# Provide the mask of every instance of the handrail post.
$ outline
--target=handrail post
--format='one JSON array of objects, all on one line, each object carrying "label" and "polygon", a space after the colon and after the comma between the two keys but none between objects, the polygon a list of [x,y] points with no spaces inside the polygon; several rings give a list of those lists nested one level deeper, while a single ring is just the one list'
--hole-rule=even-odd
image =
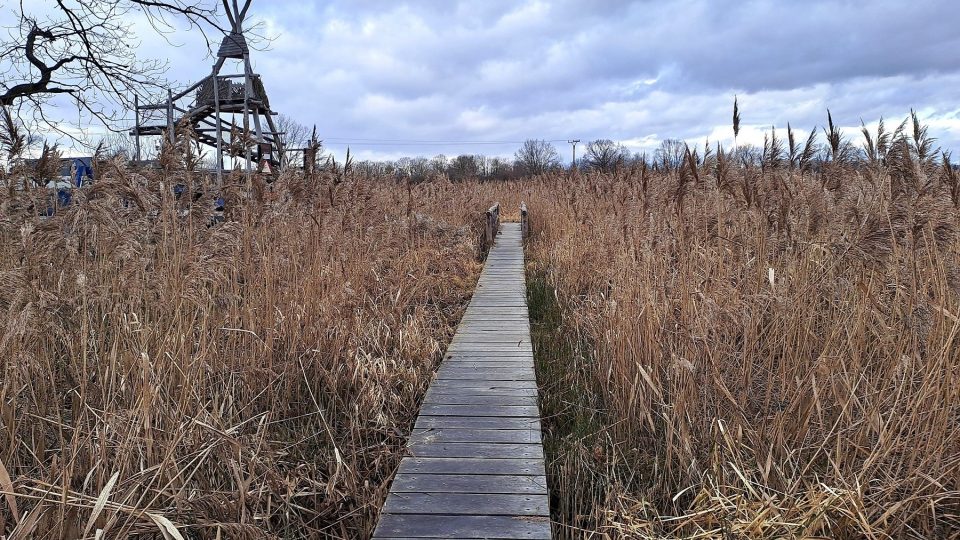
[{"label": "handrail post", "polygon": [[526,239],[529,235],[529,220],[527,207],[525,202],[521,202],[520,206],[521,222],[521,235],[522,239]]},{"label": "handrail post", "polygon": [[499,213],[500,207],[499,203],[496,203],[486,211],[485,234],[485,238],[488,248],[492,246],[499,228]]}]

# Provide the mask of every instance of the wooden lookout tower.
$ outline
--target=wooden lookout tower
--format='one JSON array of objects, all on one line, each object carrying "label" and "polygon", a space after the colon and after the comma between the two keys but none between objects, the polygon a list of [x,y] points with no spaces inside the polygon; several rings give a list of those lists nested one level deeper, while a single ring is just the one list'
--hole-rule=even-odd
[{"label": "wooden lookout tower", "polygon": [[[135,124],[130,134],[135,138],[136,160],[141,160],[140,138],[144,136],[168,136],[173,143],[176,124],[186,119],[194,128],[198,141],[216,149],[218,178],[222,171],[224,154],[244,160],[247,173],[266,164],[272,168],[280,165],[283,150],[281,136],[277,131],[267,95],[260,76],[252,71],[249,48],[244,35],[243,25],[252,0],[244,0],[241,8],[237,0],[222,0],[231,29],[221,42],[211,75],[176,95],[168,89],[166,101],[159,103],[142,105],[135,100]],[[242,69],[241,73],[221,74],[228,62]]]}]

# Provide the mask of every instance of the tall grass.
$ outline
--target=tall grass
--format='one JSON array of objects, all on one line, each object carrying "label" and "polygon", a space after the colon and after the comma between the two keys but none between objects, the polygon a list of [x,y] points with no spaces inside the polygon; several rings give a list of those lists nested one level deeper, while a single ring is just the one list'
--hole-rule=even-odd
[{"label": "tall grass", "polygon": [[[609,173],[552,173],[517,182],[400,184],[342,169],[314,177],[284,174],[271,186],[236,175],[227,181],[225,222],[210,225],[211,188],[174,153],[161,176],[128,170],[122,162],[98,163],[98,184],[78,194],[78,203],[47,220],[36,217],[49,194],[11,182],[0,203],[0,374],[0,531],[13,538],[125,537],[364,537],[370,533],[424,391],[477,277],[481,211],[497,200],[511,221],[521,200],[529,205],[534,236],[527,243],[528,281],[554,516],[561,537],[686,538],[947,538],[960,536],[960,191],[957,173],[914,117],[892,132],[868,133],[865,160],[831,121],[825,147],[772,133],[757,161],[741,150],[686,149],[681,160],[637,164]],[[181,200],[171,195],[174,182],[189,186]]]},{"label": "tall grass", "polygon": [[[370,533],[426,386],[481,268],[476,258],[480,214],[489,202],[441,183],[407,189],[368,181],[283,175],[270,188],[257,177],[249,193],[242,173],[228,178],[226,222],[210,226],[212,191],[205,178],[173,166],[161,177],[130,170],[120,161],[99,164],[97,185],[77,192],[77,203],[47,220],[36,217],[50,195],[43,190],[6,189],[0,208],[0,499],[0,535],[15,538],[129,537],[184,538],[358,538]],[[171,192],[174,182],[189,187],[178,201]]]},{"label": "tall grass", "polygon": [[[522,189],[534,219],[535,234],[528,250],[532,283],[550,290],[547,322],[557,327],[538,343],[538,363],[555,515],[563,537],[694,538],[937,538],[960,537],[960,221],[953,196],[956,170],[933,160],[922,130],[915,130],[917,145],[900,131],[883,158],[854,165],[835,127],[827,161],[814,168],[795,168],[792,159],[728,166],[730,157],[656,172],[642,166],[611,175],[542,177]],[[544,295],[532,290],[531,304],[537,328]]]}]

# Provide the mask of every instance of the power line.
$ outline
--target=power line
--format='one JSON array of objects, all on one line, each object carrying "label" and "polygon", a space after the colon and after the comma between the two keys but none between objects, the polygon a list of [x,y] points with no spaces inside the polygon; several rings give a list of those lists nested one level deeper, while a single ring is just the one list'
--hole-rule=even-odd
[{"label": "power line", "polygon": [[[388,139],[354,138],[340,137],[323,137],[325,143],[364,145],[398,146],[421,145],[517,145],[522,144],[527,141],[499,141],[441,140]],[[545,142],[563,142],[566,140],[560,139],[548,140]]]}]

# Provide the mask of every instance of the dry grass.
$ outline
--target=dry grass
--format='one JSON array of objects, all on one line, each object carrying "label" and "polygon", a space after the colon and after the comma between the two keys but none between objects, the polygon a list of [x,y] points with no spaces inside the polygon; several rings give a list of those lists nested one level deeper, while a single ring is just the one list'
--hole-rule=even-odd
[{"label": "dry grass", "polygon": [[257,178],[248,197],[242,174],[228,179],[226,222],[209,227],[210,205],[174,199],[170,187],[176,181],[210,192],[203,179],[173,166],[163,179],[127,170],[122,162],[101,163],[96,186],[78,193],[79,203],[45,221],[35,216],[45,204],[43,191],[6,190],[0,208],[0,304],[3,320],[0,342],[0,534],[12,538],[93,538],[99,529],[107,538],[144,537],[246,538],[363,537],[372,527],[419,402],[480,270],[476,256],[479,216],[488,203],[441,182],[412,189],[360,179],[337,184],[330,178],[281,177],[270,190]]},{"label": "dry grass", "polygon": [[[564,537],[695,538],[960,538],[960,224],[951,191],[957,173],[896,144],[883,165],[826,164],[817,172],[803,172],[787,165],[717,168],[716,161],[656,172],[641,167],[615,175],[543,177],[515,189],[530,204],[536,235],[529,249],[532,309],[546,313],[556,309],[560,323],[538,354],[555,515]],[[545,298],[556,307],[537,306]]]},{"label": "dry grass", "polygon": [[841,137],[828,134],[830,160],[820,164],[788,134],[789,152],[774,138],[761,164],[738,164],[729,153],[704,158],[688,151],[678,171],[639,166],[610,175],[556,174],[502,184],[432,182],[413,186],[341,174],[311,180],[285,175],[270,189],[258,177],[248,193],[242,175],[229,179],[226,223],[208,227],[208,210],[168,195],[174,180],[210,190],[174,156],[164,179],[145,177],[116,162],[98,164],[99,181],[77,205],[49,220],[35,218],[42,190],[5,189],[0,214],[0,302],[5,322],[0,339],[0,530],[14,538],[124,537],[131,535],[204,538],[317,537],[354,538],[369,535],[423,392],[476,278],[480,213],[496,199],[509,222],[522,198],[530,207],[534,234],[527,251],[555,519],[562,537],[687,538],[960,538],[960,245],[956,170],[940,166],[916,128],[913,147],[901,135],[886,137],[867,162],[853,163]]}]

